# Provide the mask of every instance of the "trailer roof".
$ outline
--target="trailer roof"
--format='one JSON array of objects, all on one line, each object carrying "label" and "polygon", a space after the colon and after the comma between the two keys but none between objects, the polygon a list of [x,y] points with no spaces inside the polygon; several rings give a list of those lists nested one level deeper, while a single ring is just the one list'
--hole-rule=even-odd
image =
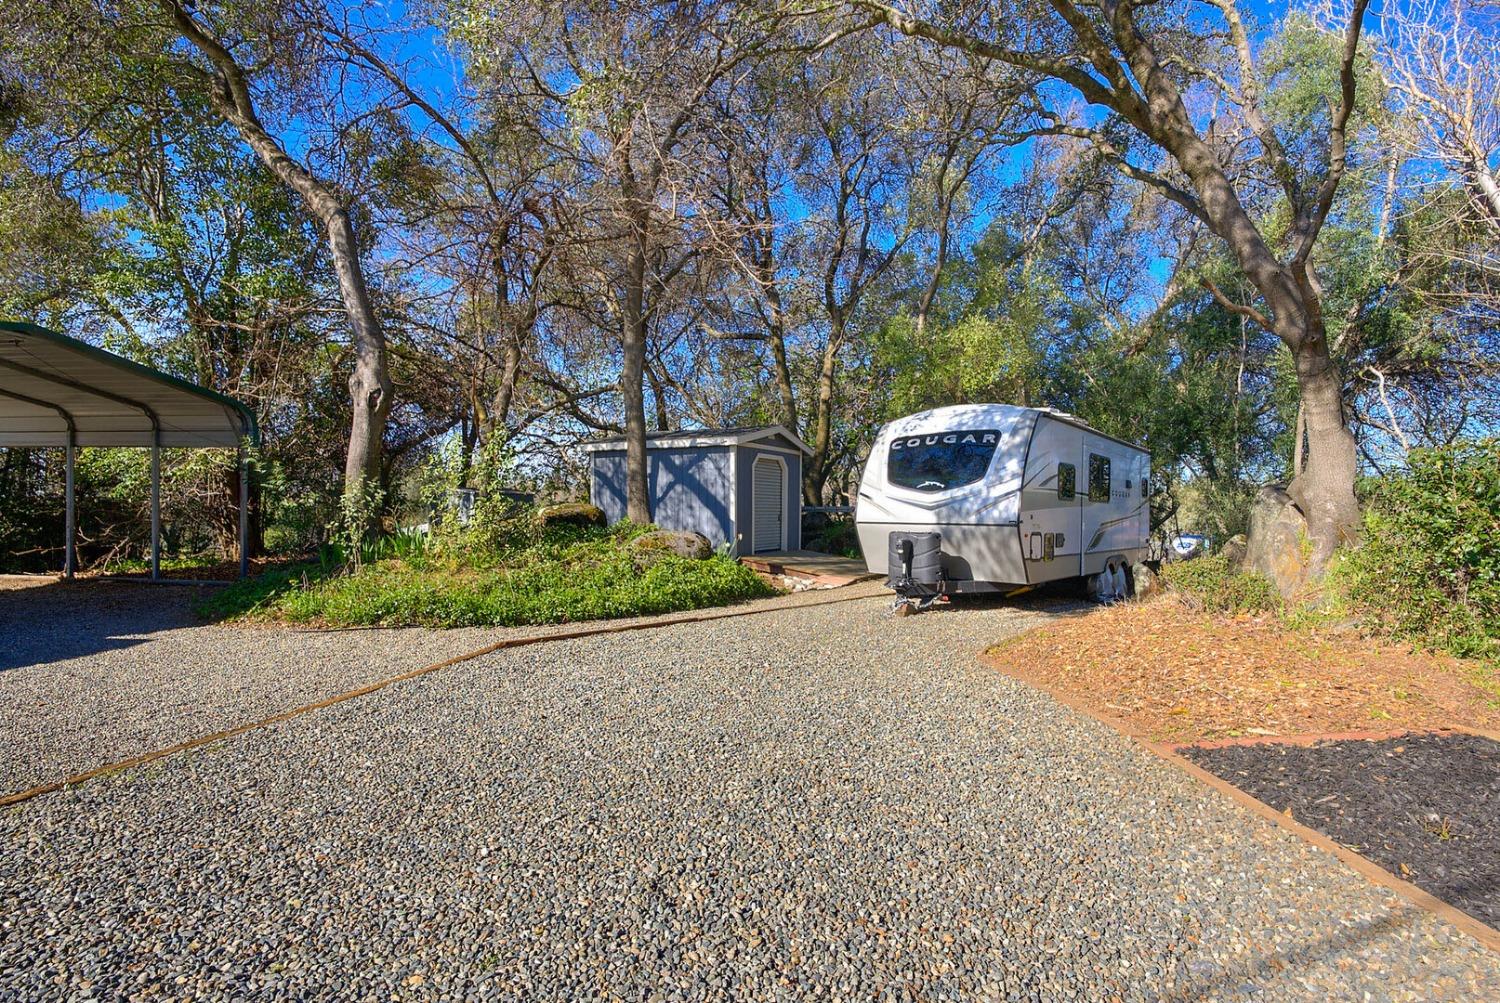
[{"label": "trailer roof", "polygon": [[1108,439],[1134,450],[1149,454],[1149,450],[1145,447],[1102,431],[1088,424],[1073,414],[1047,407],[1036,409],[1041,414],[1053,419],[1085,430],[1102,438]]},{"label": "trailer roof", "polygon": [[882,431],[889,430],[898,435],[911,434],[909,426],[921,427],[936,421],[959,424],[948,427],[983,428],[983,423],[1001,420],[1013,420],[1024,415],[1044,417],[1073,426],[1137,451],[1149,454],[1147,448],[1093,428],[1075,415],[1052,408],[993,403],[975,403],[943,406],[905,416],[888,423]]},{"label": "trailer roof", "polygon": [[0,321],[0,447],[52,447],[69,445],[94,446],[236,447],[246,440],[255,445],[260,440],[253,412],[239,401],[47,329],[28,323]]}]

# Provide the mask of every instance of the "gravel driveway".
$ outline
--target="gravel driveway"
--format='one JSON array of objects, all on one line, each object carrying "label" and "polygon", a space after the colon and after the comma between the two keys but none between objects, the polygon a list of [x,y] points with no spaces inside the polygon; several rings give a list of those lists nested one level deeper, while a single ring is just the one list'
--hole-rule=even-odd
[{"label": "gravel driveway", "polygon": [[[506,637],[574,629],[578,626],[433,630],[408,628],[333,631],[205,624],[191,609],[205,591],[197,587],[86,581],[67,583],[51,578],[0,576],[0,748],[26,751],[26,755],[0,756],[0,796],[266,717],[476,649]],[[828,599],[828,593],[804,593],[755,603],[766,608]]]},{"label": "gravel driveway", "polygon": [[897,621],[873,600],[536,646],[498,653],[222,743],[28,802],[0,815],[0,998],[141,997],[356,999],[1233,999],[1500,999],[1500,957],[1090,721],[975,661],[979,647],[1053,616],[1046,604],[947,611]]}]

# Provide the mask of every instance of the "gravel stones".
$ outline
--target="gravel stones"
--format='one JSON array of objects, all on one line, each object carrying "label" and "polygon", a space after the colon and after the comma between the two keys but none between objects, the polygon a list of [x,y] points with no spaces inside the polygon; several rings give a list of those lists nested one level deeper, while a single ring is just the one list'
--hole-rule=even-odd
[{"label": "gravel stones", "polygon": [[123,998],[834,1000],[1480,999],[1500,996],[1500,961],[1454,929],[1368,884],[1326,855],[1225,800],[1106,729],[976,662],[981,647],[1057,614],[1055,605],[970,604],[897,621],[876,599],[507,650],[185,755],[0,812],[0,995],[8,999]]},{"label": "gravel stones", "polygon": [[[0,748],[25,752],[0,756],[0,794],[14,792],[256,720],[468,652],[507,637],[543,635],[578,630],[577,623],[511,628],[321,630],[203,623],[191,610],[202,590],[196,587],[81,581],[74,583],[20,576],[0,576]],[[814,599],[790,595],[729,608],[778,608]],[[681,616],[712,615],[722,610],[692,611]],[[613,623],[635,623],[655,618],[632,618]]]}]

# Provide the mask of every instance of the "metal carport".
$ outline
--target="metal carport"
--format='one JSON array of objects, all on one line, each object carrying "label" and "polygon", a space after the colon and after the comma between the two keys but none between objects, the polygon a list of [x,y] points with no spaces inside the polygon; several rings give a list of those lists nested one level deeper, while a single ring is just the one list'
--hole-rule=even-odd
[{"label": "metal carport", "polygon": [[236,400],[30,323],[0,321],[0,446],[26,448],[65,448],[66,506],[65,574],[71,577],[76,569],[76,524],[74,498],[75,449],[81,446],[141,447],[151,449],[151,579],[160,579],[160,451],[162,447],[237,448],[239,468],[239,570],[242,578],[248,572],[248,477],[244,445],[257,445],[260,439],[253,412]]}]

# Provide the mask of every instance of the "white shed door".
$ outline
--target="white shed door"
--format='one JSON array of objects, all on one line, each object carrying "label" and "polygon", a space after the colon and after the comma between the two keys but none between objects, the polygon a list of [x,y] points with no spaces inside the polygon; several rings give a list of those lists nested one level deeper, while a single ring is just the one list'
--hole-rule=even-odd
[{"label": "white shed door", "polygon": [[752,539],[753,551],[757,553],[780,550],[783,546],[783,525],[785,502],[785,490],[783,469],[779,461],[761,456],[753,464],[753,504]]}]

